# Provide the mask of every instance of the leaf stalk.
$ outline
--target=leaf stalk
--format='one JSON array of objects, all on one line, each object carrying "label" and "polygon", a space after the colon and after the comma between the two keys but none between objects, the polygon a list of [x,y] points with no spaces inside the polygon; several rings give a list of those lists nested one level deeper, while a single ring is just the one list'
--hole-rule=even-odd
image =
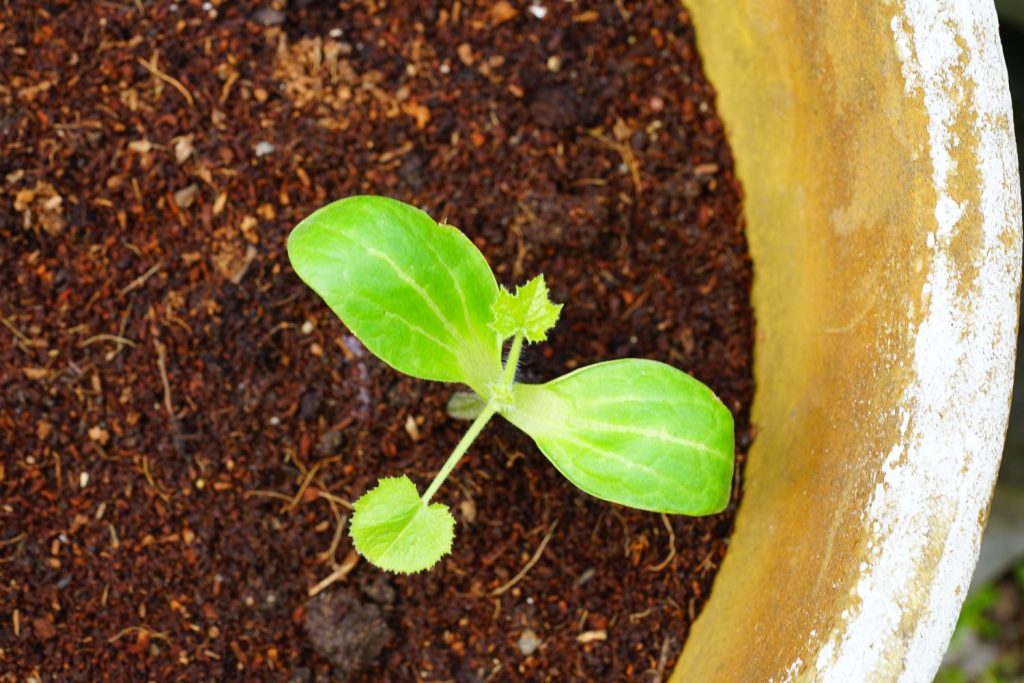
[{"label": "leaf stalk", "polygon": [[516,332],[507,358],[502,377],[502,384],[504,388],[510,390],[514,381],[524,338],[524,332],[521,330]]},{"label": "leaf stalk", "polygon": [[493,401],[489,401],[470,426],[421,498],[423,505],[427,504],[456,466],[475,439],[486,425],[489,420],[498,410],[498,406]]}]

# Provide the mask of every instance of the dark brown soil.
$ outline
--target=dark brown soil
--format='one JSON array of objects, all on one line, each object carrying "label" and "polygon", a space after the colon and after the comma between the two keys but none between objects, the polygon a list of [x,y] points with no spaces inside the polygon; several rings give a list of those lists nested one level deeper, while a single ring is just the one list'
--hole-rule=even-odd
[{"label": "dark brown soil", "polygon": [[[96,2],[0,2],[0,446],[0,681],[344,680],[388,681],[659,680],[670,670],[727,547],[733,509],[706,519],[670,518],[609,505],[577,491],[512,426],[494,420],[440,492],[459,519],[455,549],[433,572],[409,577],[388,576],[357,560],[342,529],[350,501],[381,476],[407,472],[423,487],[466,428],[444,414],[451,387],[402,377],[369,355],[291,271],[283,249],[287,232],[298,220],[328,200],[359,192],[395,195],[461,227],[476,241],[507,286],[542,271],[565,311],[549,343],[526,349],[524,379],[538,382],[591,362],[633,355],[667,361],[709,383],[736,414],[739,470],[750,441],[752,319],[747,296],[751,277],[730,154],[697,58],[687,12],[672,2],[274,2],[107,0]],[[523,579],[501,592],[547,539],[549,543]]]}]

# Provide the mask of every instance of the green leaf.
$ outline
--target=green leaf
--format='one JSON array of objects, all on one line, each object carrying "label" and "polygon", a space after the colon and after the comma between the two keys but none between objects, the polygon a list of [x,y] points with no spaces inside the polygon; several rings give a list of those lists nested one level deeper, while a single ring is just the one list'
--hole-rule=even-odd
[{"label": "green leaf", "polygon": [[446,409],[447,414],[454,419],[465,420],[474,420],[482,412],[486,405],[486,401],[478,395],[472,392],[455,392],[448,400]]},{"label": "green leaf", "polygon": [[551,303],[543,275],[539,275],[523,285],[516,288],[515,295],[501,287],[493,306],[493,321],[490,326],[505,340],[521,332],[529,342],[541,342],[547,338],[547,333],[556,323],[563,305]]},{"label": "green leaf", "polygon": [[497,296],[497,283],[481,252],[455,227],[438,224],[425,213],[398,200],[369,196],[356,196],[334,202],[314,212],[294,229],[288,239],[288,254],[296,273],[319,295],[371,352],[399,371],[424,379],[466,383],[479,392],[501,374],[501,341],[490,328],[491,306]]},{"label": "green leaf", "polygon": [[579,488],[602,499],[640,509],[677,514],[702,515],[721,512],[729,501],[732,482],[734,440],[732,415],[705,385],[669,365],[649,360],[627,359],[590,365],[542,385],[516,384],[513,405],[501,414],[529,434],[556,468]]},{"label": "green leaf", "polygon": [[373,564],[388,571],[403,573],[412,573],[432,568],[452,547],[455,520],[445,505],[438,503],[427,505],[422,502],[414,484],[408,477],[382,478],[376,487],[366,493],[355,502],[350,531],[357,551]]}]

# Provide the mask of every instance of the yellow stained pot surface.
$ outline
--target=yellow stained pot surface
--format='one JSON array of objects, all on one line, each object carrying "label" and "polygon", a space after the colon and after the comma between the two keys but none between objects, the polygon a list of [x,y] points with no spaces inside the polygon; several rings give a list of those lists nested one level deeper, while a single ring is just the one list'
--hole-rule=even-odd
[{"label": "yellow stained pot surface", "polygon": [[1002,448],[1012,382],[1021,251],[1020,191],[1009,98],[993,6],[949,0],[839,3],[780,0],[690,0],[698,41],[746,192],[745,209],[755,272],[753,299],[758,328],[754,366],[758,387],[752,416],[758,432],[746,469],[746,489],[730,548],[704,612],[696,623],[674,675],[674,681],[893,680],[930,681],[942,658],[973,569]]}]

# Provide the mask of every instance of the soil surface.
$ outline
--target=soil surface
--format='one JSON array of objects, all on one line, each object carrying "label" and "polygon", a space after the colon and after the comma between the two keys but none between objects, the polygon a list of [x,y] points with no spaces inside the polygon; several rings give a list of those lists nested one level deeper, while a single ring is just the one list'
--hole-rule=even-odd
[{"label": "soil surface", "polygon": [[628,356],[665,360],[708,383],[736,414],[739,473],[750,441],[752,319],[748,298],[751,276],[732,161],[695,49],[688,13],[673,2],[411,2],[43,1],[0,3],[0,423],[0,681],[327,681],[657,681],[670,671],[726,549],[741,481],[725,514],[696,520],[634,511],[590,498],[564,481],[525,435],[495,419],[438,494],[459,520],[454,552],[430,573],[397,578],[359,561],[345,532],[349,503],[382,476],[407,472],[423,488],[467,427],[445,415],[454,387],[405,378],[370,356],[290,269],[283,244],[295,222],[329,200],[358,192],[394,195],[466,230],[508,286],[542,271],[564,311],[550,342],[525,349],[523,378],[541,382],[584,364]]}]

